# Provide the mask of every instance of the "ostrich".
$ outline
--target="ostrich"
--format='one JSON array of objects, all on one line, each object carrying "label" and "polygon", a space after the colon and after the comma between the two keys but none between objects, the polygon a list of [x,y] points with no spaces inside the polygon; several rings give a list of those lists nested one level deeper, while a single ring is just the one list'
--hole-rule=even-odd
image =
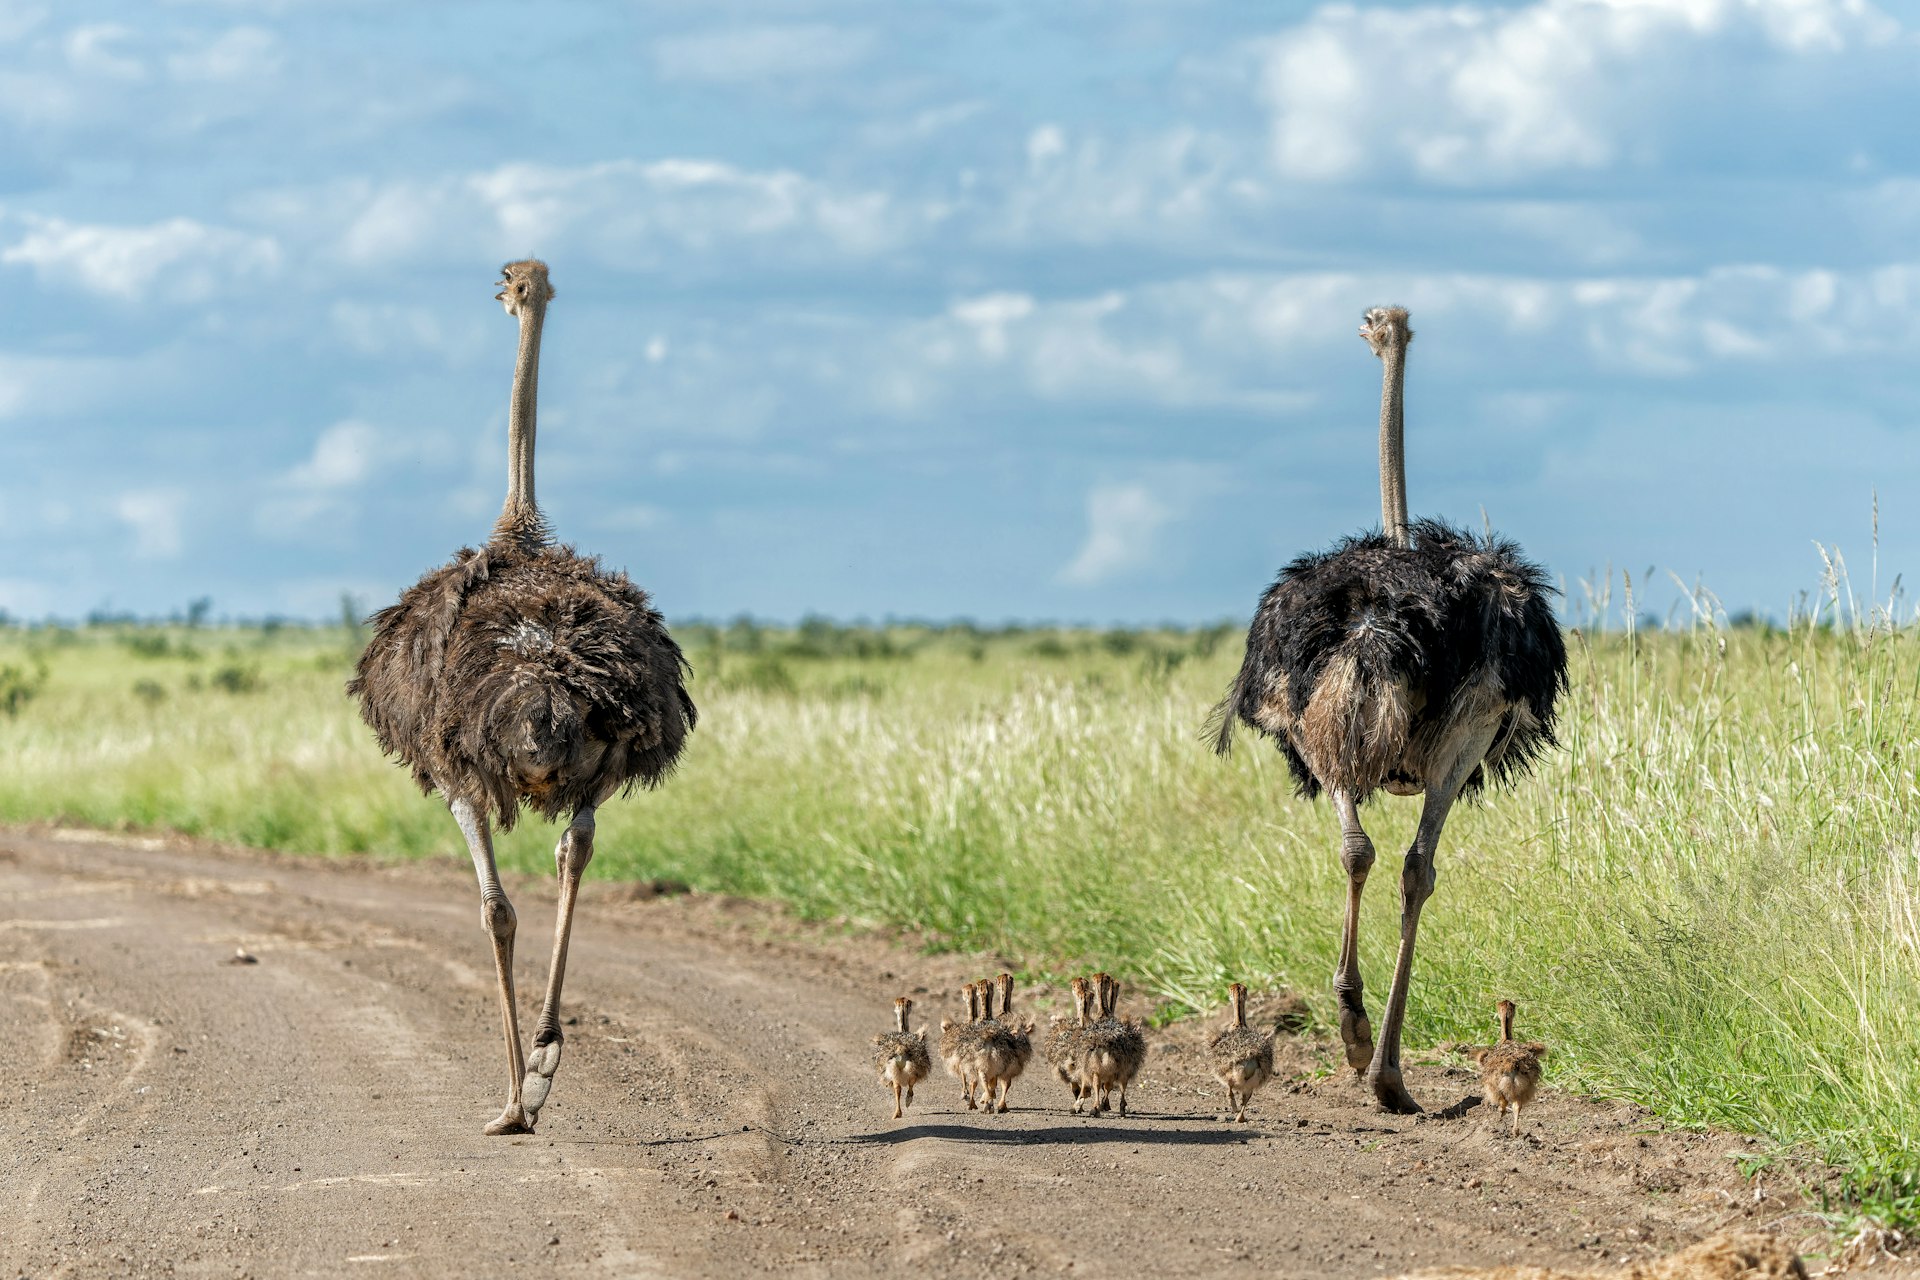
[{"label": "ostrich", "polygon": [[1548,1055],[1548,1046],[1538,1042],[1518,1042],[1512,1037],[1516,1007],[1511,1000],[1501,999],[1496,1006],[1501,1037],[1495,1045],[1474,1050],[1472,1056],[1481,1067],[1484,1101],[1498,1108],[1498,1116],[1504,1116],[1510,1105],[1513,1112],[1511,1135],[1517,1136],[1521,1110],[1534,1099],[1542,1073],[1542,1059]]},{"label": "ostrich", "polygon": [[[1228,753],[1236,719],[1275,739],[1303,796],[1329,791],[1342,828],[1342,863],[1349,880],[1335,986],[1347,1062],[1365,1077],[1382,1107],[1405,1115],[1421,1110],[1403,1084],[1400,1045],[1421,910],[1435,886],[1434,858],[1443,826],[1455,801],[1522,773],[1554,740],[1555,697],[1566,687],[1566,657],[1545,574],[1506,539],[1474,536],[1434,519],[1408,520],[1404,469],[1402,400],[1406,351],[1413,336],[1403,307],[1369,309],[1359,332],[1384,365],[1380,436],[1382,532],[1346,538],[1328,551],[1303,555],[1287,566],[1261,600],[1249,631],[1243,665],[1216,714],[1215,750]],[[1375,854],[1358,809],[1376,790],[1424,797],[1420,821],[1401,876],[1401,938],[1378,1046],[1366,1013],[1358,957],[1359,907]]]},{"label": "ostrich", "polygon": [[[697,715],[684,685],[688,665],[647,596],[624,575],[553,541],[534,489],[535,415],[540,340],[551,289],[546,264],[530,260],[507,264],[497,298],[520,325],[509,417],[507,501],[485,547],[462,549],[370,620],[374,632],[347,687],[384,751],[408,765],[423,793],[441,792],[469,847],[479,881],[483,924],[492,939],[509,1073],[506,1107],[484,1130],[491,1135],[532,1132],[552,1085],[564,1044],[558,1011],[579,881],[593,854],[596,809],[618,791],[658,784],[673,768]],[[497,875],[491,829],[511,830],[524,804],[548,820],[571,815],[554,851],[560,889],[549,980],[529,1054],[522,1055],[512,969],[516,916]]]}]

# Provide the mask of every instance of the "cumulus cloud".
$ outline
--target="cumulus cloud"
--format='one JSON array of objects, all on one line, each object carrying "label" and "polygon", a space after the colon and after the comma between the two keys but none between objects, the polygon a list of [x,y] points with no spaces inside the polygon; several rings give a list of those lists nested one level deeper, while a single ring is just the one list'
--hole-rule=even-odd
[{"label": "cumulus cloud", "polygon": [[1912,54],[1874,62],[1874,54],[1911,41],[1896,22],[1863,0],[1539,0],[1516,8],[1466,5],[1413,8],[1329,6],[1268,44],[1262,92],[1273,113],[1272,152],[1282,174],[1304,180],[1342,179],[1377,170],[1407,170],[1433,182],[1472,183],[1646,161],[1675,130],[1698,122],[1686,103],[1718,110],[1730,91],[1748,128],[1777,93],[1785,118],[1804,119],[1810,63],[1817,82],[1837,92],[1870,69],[1892,77]]},{"label": "cumulus cloud", "polygon": [[349,527],[380,467],[420,451],[420,442],[384,433],[365,421],[347,418],[321,429],[306,457],[272,478],[254,509],[254,528],[264,535],[286,539],[307,538],[330,523],[338,529]]},{"label": "cumulus cloud", "polygon": [[978,342],[980,351],[990,360],[999,360],[1008,353],[1007,327],[1011,324],[1031,316],[1035,309],[1035,300],[1025,293],[1001,292],[955,302],[950,309],[951,316],[972,330]]},{"label": "cumulus cloud", "polygon": [[179,217],[140,227],[74,223],[58,218],[27,216],[28,234],[0,252],[0,262],[29,265],[44,282],[74,286],[99,295],[137,302],[154,293],[169,301],[197,301],[232,283],[270,274],[280,263],[280,249],[273,239]]},{"label": "cumulus cloud", "polygon": [[270,76],[280,68],[284,60],[279,41],[272,32],[253,26],[239,26],[224,32],[204,45],[171,56],[168,60],[168,71],[176,80],[220,84]]},{"label": "cumulus cloud", "polygon": [[328,426],[316,440],[311,455],[288,473],[287,480],[296,487],[311,490],[333,490],[356,486],[366,478],[372,463],[377,436],[373,427],[361,421],[349,420]]},{"label": "cumulus cloud", "polygon": [[183,547],[182,519],[186,500],[185,492],[175,489],[143,489],[124,492],[115,500],[114,513],[132,535],[132,553],[137,560],[163,561],[179,558]]},{"label": "cumulus cloud", "polygon": [[134,40],[134,33],[128,28],[118,24],[103,23],[83,25],[70,30],[64,41],[67,62],[72,69],[84,75],[119,80],[139,80],[145,75],[144,63],[124,49]]},{"label": "cumulus cloud", "polygon": [[1157,535],[1174,514],[1144,483],[1098,484],[1086,495],[1087,533],[1080,550],[1058,573],[1059,582],[1077,586],[1095,586],[1152,561]]},{"label": "cumulus cloud", "polygon": [[1087,406],[1230,409],[1291,415],[1320,401],[1328,359],[1349,361],[1357,378],[1367,362],[1355,330],[1365,307],[1394,301],[1412,309],[1418,366],[1436,362],[1499,387],[1517,362],[1546,378],[1578,382],[1598,374],[1670,379],[1712,368],[1777,368],[1879,355],[1920,356],[1920,263],[1896,263],[1850,271],[1739,266],[1671,276],[1548,277],[1486,273],[1213,272],[1083,297],[1043,300],[1024,293],[996,293],[955,302],[942,314],[873,338],[890,344],[890,358],[863,372],[873,401],[896,413],[927,414],[982,397],[1014,397]]},{"label": "cumulus cloud", "polygon": [[987,238],[1099,245],[1128,239],[1167,246],[1207,239],[1217,248],[1221,234],[1241,214],[1266,207],[1271,193],[1255,178],[1258,154],[1219,133],[1187,125],[1116,138],[1090,132],[1070,133],[1059,125],[1049,124],[1033,129],[1025,139],[1025,170],[979,210]]},{"label": "cumulus cloud", "polygon": [[866,61],[878,44],[872,31],[816,23],[796,23],[723,27],[665,37],[655,42],[653,51],[657,68],[666,79],[751,87],[777,81],[835,75],[846,72]]},{"label": "cumulus cloud", "polygon": [[884,190],[846,190],[788,170],[755,170],[713,160],[667,159],[646,162],[619,160],[574,167],[514,164],[471,174],[374,186],[348,183],[324,193],[288,193],[256,204],[261,214],[318,232],[324,226],[345,225],[338,249],[350,261],[371,265],[422,256],[513,256],[534,250],[555,255],[559,244],[593,253],[609,264],[639,268],[677,263],[689,252],[757,250],[793,261],[870,256],[902,242],[921,215],[902,208]]}]

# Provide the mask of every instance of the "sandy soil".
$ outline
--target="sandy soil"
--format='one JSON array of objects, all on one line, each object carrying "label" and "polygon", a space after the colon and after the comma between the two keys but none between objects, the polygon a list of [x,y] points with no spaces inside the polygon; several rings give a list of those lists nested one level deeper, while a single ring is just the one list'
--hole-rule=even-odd
[{"label": "sandy soil", "polygon": [[[900,1123],[868,1063],[869,1035],[886,1028],[891,997],[912,991],[931,1020],[956,1007],[955,985],[998,967],[994,957],[926,956],[901,943],[796,924],[767,906],[697,895],[650,898],[628,886],[592,884],[574,937],[565,1061],[536,1137],[483,1138],[505,1088],[490,958],[468,867],[458,861],[390,866],[54,832],[0,831],[0,1037],[9,1085],[0,1095],[0,1275],[488,1275],[529,1268],[556,1275],[935,1274],[1373,1276],[1444,1264],[1534,1263],[1586,1267],[1668,1251],[1727,1225],[1814,1228],[1795,1203],[1739,1177],[1742,1138],[1661,1133],[1642,1110],[1548,1093],[1513,1140],[1496,1130],[1466,1070],[1440,1063],[1414,1066],[1408,1082],[1431,1112],[1408,1120],[1377,1113],[1324,1044],[1285,1036],[1280,1057],[1294,1079],[1260,1094],[1245,1126],[1222,1121],[1224,1097],[1204,1074],[1200,1023],[1159,1032],[1127,1120],[1069,1116],[1064,1087],[1029,1076],[1004,1117],[966,1111],[941,1068]],[[522,1025],[531,1028],[551,924],[551,885],[520,882]],[[1057,994],[1034,991],[1029,1010],[1058,1007]]]}]

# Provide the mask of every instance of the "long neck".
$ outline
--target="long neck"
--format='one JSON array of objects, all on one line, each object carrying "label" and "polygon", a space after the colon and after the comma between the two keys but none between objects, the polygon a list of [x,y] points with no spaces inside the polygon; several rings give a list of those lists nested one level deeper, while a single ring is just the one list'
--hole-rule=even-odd
[{"label": "long neck", "polygon": [[900,1033],[906,1033],[908,1029],[910,1006],[895,1005],[895,1010],[897,1029]]},{"label": "long neck", "polygon": [[1232,1005],[1232,1010],[1235,1028],[1242,1029],[1246,1028],[1245,994],[1237,992],[1233,994]]},{"label": "long neck", "polygon": [[508,437],[509,470],[507,499],[493,533],[494,542],[511,542],[533,547],[547,542],[548,528],[536,502],[534,473],[539,353],[546,301],[530,299],[521,306],[519,342],[510,402]]},{"label": "long neck", "polygon": [[1390,342],[1382,352],[1383,386],[1380,419],[1380,451],[1382,523],[1384,534],[1397,546],[1409,546],[1410,538],[1405,476],[1403,399],[1406,344]]},{"label": "long neck", "polygon": [[1499,1010],[1500,1033],[1502,1042],[1508,1042],[1513,1040],[1513,1033],[1514,1011],[1510,1008]]}]

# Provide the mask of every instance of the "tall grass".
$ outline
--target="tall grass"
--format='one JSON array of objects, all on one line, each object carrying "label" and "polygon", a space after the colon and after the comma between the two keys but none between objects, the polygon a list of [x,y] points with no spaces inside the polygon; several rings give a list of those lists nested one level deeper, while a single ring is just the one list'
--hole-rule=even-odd
[{"label": "tall grass", "polygon": [[[1559,1081],[1647,1103],[1675,1121],[1752,1130],[1847,1169],[1853,1201],[1896,1222],[1920,1221],[1920,881],[1920,632],[1847,610],[1837,569],[1824,602],[1784,628],[1728,628],[1708,600],[1680,630],[1575,633],[1560,750],[1515,791],[1454,815],[1423,927],[1409,1043],[1484,1036],[1496,995],[1520,999],[1529,1025],[1553,1041]],[[959,946],[998,948],[1049,972],[1093,962],[1121,968],[1178,1005],[1209,1006],[1232,978],[1296,986],[1325,1018],[1343,883],[1332,814],[1294,798],[1277,754],[1247,738],[1227,761],[1199,742],[1200,725],[1239,658],[1233,633],[842,629],[815,623],[793,630],[685,628],[703,718],[680,773],[664,789],[602,811],[595,875],[677,877],[713,890],[779,897],[810,914],[907,924]],[[341,690],[356,639],[346,631],[97,628],[0,632],[0,665],[43,681],[0,720],[0,818],[161,829],[323,853],[461,854],[453,823],[378,754]],[[1396,935],[1397,877],[1385,858],[1366,905],[1365,973],[1383,985]],[[530,821],[503,841],[504,860],[531,873],[549,868],[552,831]],[[1383,798],[1366,817],[1383,851],[1410,841],[1418,806]]]}]

